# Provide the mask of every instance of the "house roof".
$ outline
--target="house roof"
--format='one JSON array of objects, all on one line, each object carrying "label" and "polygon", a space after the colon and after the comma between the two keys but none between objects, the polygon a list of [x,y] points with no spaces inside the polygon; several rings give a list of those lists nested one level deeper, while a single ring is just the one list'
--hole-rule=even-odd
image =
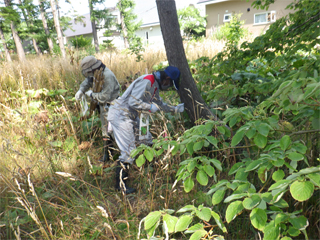
[{"label": "house roof", "polygon": [[[89,13],[81,16],[85,17],[81,20],[83,21],[75,21],[75,19],[71,20],[71,29],[69,28],[66,30],[64,32],[65,37],[69,37],[81,35],[88,34],[92,33],[92,27],[90,18],[90,14]],[[71,30],[72,29],[74,30]]]}]

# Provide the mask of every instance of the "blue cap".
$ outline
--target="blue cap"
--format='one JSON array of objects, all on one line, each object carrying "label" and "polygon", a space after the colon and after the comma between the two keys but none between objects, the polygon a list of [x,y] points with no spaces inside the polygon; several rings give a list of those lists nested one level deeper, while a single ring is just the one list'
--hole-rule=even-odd
[{"label": "blue cap", "polygon": [[169,66],[163,71],[173,80],[174,86],[178,91],[179,89],[179,82],[180,72],[178,68],[177,67]]}]

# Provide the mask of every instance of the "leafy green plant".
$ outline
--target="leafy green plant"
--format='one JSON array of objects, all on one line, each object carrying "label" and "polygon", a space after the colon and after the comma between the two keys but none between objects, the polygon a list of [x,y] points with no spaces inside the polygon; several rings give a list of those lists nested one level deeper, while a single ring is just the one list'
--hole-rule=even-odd
[{"label": "leafy green plant", "polygon": [[85,48],[91,46],[92,46],[92,39],[84,37],[83,35],[79,36],[75,36],[74,38],[72,38],[69,40],[72,45],[73,46],[77,48]]},{"label": "leafy green plant", "polygon": [[184,35],[187,39],[192,38],[198,38],[202,36],[205,36],[205,31],[206,21],[205,17],[202,17],[198,9],[192,6],[188,6],[188,7],[181,9],[180,8],[177,12],[180,28],[183,32]]}]

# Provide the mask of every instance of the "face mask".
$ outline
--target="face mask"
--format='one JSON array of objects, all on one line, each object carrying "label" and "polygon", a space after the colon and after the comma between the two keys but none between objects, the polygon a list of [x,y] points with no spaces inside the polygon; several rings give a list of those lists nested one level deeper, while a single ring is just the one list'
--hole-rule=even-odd
[{"label": "face mask", "polygon": [[159,85],[160,89],[160,90],[164,91],[167,90],[173,86],[173,84],[172,80],[167,81],[169,80],[162,80],[160,86]]},{"label": "face mask", "polygon": [[84,72],[82,69],[82,72],[83,76],[87,78],[95,76],[94,75],[92,71],[88,72]]}]

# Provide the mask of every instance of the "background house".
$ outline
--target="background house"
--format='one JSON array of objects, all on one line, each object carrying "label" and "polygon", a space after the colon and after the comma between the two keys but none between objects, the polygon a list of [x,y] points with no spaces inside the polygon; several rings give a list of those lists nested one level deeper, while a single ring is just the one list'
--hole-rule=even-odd
[{"label": "background house", "polygon": [[[71,23],[71,27],[64,31],[65,44],[67,44],[70,39],[76,37],[83,35],[83,37],[91,38],[93,43],[92,24],[91,26],[90,13],[82,15],[83,17],[81,21],[75,19],[71,20],[70,25]],[[123,48],[124,44],[123,37],[120,36],[120,31],[117,30],[115,26],[108,30],[112,30],[112,36],[108,37],[103,36],[103,33],[108,29],[97,29],[97,33],[99,45],[103,43],[103,40],[113,40],[112,43],[118,48]],[[115,19],[117,23],[120,23],[120,14],[118,9],[114,7],[112,8],[108,8],[109,12],[110,10],[111,15],[110,17]]]},{"label": "background house", "polygon": [[[141,21],[142,24],[139,30],[136,31],[136,35],[142,38],[144,45],[154,45],[163,46],[163,40],[160,25],[156,3],[156,1],[135,0],[135,5],[134,12],[137,16],[137,22]],[[90,18],[90,13],[83,15],[84,19],[81,21],[71,20],[71,27],[64,32],[65,40],[65,44],[72,38],[76,36],[82,36],[92,38],[92,43],[93,41],[92,28]],[[124,44],[123,37],[120,36],[120,32],[114,28],[113,35],[109,37],[104,37],[103,34],[106,29],[101,29],[97,31],[98,36],[99,44],[103,44],[103,40],[113,40],[112,43],[118,48],[124,48]],[[177,9],[181,9],[187,7],[191,4],[198,8],[203,8],[202,12],[204,12],[204,6],[197,5],[198,0],[175,0]],[[120,22],[120,14],[118,9],[116,7],[112,8],[109,8],[109,10],[116,19],[119,24]]]},{"label": "background house", "polygon": [[243,0],[199,0],[198,5],[205,6],[205,14],[207,15],[207,19],[206,36],[208,37],[212,35],[219,27],[225,23],[230,21],[232,14],[242,13],[241,20],[245,20],[244,27],[249,29],[249,32],[253,34],[254,37],[258,36],[265,32],[273,22],[282,17],[288,14],[291,11],[285,9],[287,5],[289,5],[292,0],[275,0],[275,2],[269,6],[269,10],[258,10],[250,6],[254,0],[247,1]]},{"label": "background house", "polygon": [[[144,44],[151,45],[163,45],[163,40],[160,25],[156,3],[156,1],[135,0],[136,5],[134,13],[137,14],[138,20],[142,22],[140,29],[135,33],[143,39]],[[175,0],[177,10],[187,7],[191,4],[198,8],[202,8],[204,13],[204,6],[197,5],[198,0]]]}]

